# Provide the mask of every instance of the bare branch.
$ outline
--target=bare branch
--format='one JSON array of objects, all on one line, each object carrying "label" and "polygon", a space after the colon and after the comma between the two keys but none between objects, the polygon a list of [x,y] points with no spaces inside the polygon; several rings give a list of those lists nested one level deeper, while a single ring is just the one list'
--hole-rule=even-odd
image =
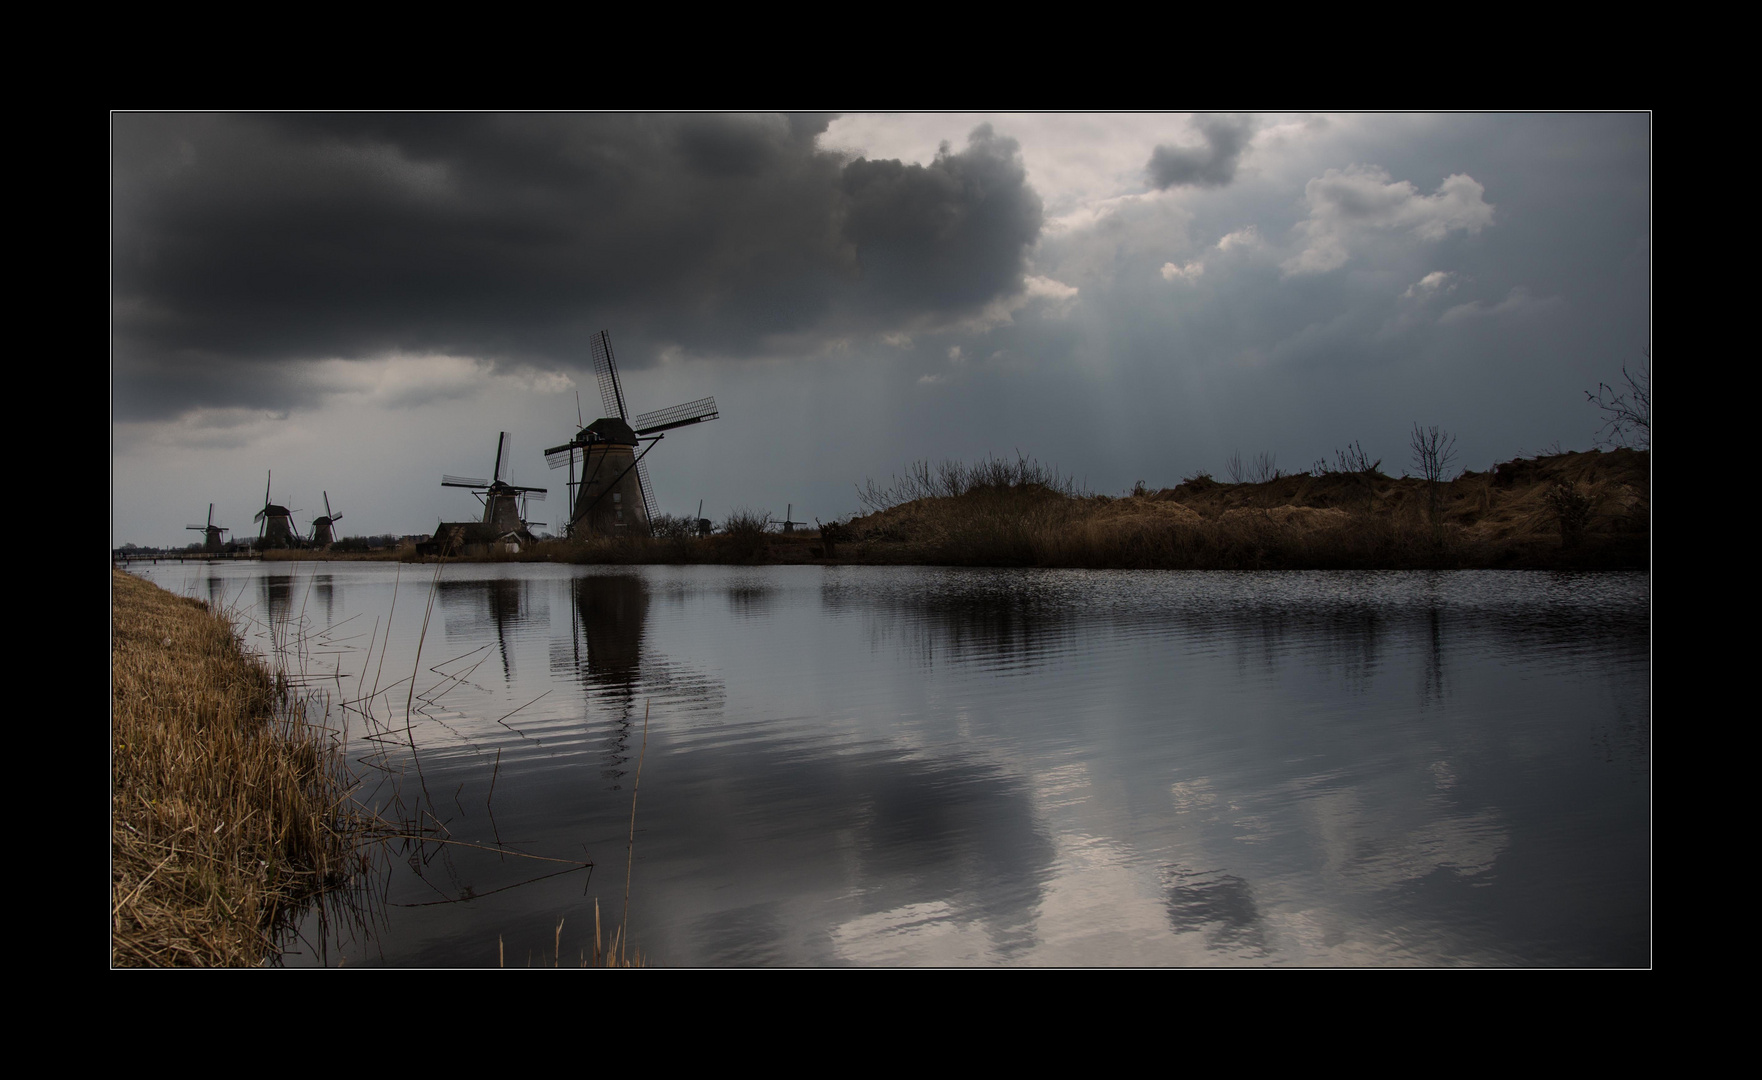
[{"label": "bare branch", "polygon": [[1596,392],[1586,391],[1587,400],[1597,406],[1604,416],[1604,423],[1598,430],[1598,444],[1607,447],[1631,447],[1643,450],[1650,449],[1650,347],[1644,350],[1645,363],[1637,372],[1630,372],[1625,364],[1622,369],[1624,387],[1619,389],[1607,383],[1600,383]]}]

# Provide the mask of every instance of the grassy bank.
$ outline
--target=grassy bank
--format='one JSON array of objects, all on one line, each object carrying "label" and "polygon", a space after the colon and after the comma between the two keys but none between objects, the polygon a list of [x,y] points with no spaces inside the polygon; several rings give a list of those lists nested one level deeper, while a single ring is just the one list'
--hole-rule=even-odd
[{"label": "grassy bank", "polygon": [[1045,483],[974,486],[958,493],[926,496],[886,506],[845,526],[853,558],[862,560],[874,551],[893,561],[1058,567],[1198,569],[1637,568],[1649,566],[1649,454],[1628,449],[1522,458],[1434,485],[1416,477],[1393,478],[1376,471],[1319,471],[1256,482],[1224,483],[1202,474],[1173,487],[1114,498],[1077,493]]},{"label": "grassy bank", "polygon": [[229,621],[198,601],[177,597],[137,578],[113,570],[112,661],[112,962],[119,966],[239,966],[259,964],[274,953],[271,935],[278,913],[342,878],[351,847],[339,758],[323,736],[286,707],[274,675],[242,652]]},{"label": "grassy bank", "polygon": [[1187,569],[1413,569],[1426,568],[1615,569],[1649,567],[1649,454],[1617,449],[1519,459],[1435,485],[1414,477],[1393,478],[1372,469],[1307,473],[1255,482],[1225,483],[1201,474],[1159,491],[1144,487],[1121,497],[1095,496],[1031,460],[975,466],[921,464],[884,486],[872,484],[861,495],[873,512],[835,525],[830,544],[818,529],[784,535],[732,519],[727,529],[707,538],[596,539],[540,546],[518,557],[589,563],[827,563]]}]

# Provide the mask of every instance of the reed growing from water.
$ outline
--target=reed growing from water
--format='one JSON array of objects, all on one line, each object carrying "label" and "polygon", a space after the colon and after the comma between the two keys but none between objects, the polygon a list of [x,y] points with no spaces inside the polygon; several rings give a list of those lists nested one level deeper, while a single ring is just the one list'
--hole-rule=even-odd
[{"label": "reed growing from water", "polygon": [[277,918],[307,898],[344,881],[355,844],[342,761],[325,732],[289,703],[286,680],[243,652],[231,621],[199,601],[178,597],[136,577],[112,571],[112,963],[117,966],[252,966],[274,956]]}]

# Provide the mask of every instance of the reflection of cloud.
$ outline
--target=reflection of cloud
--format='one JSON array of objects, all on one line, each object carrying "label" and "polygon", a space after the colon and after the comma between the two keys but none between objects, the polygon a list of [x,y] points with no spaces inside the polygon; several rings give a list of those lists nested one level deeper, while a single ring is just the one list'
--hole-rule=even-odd
[{"label": "reflection of cloud", "polygon": [[1433,799],[1431,817],[1407,827],[1401,816],[1363,806],[1355,794],[1347,792],[1327,792],[1302,800],[1323,851],[1327,872],[1362,888],[1381,890],[1412,883],[1441,870],[1466,879],[1489,873],[1510,842],[1509,831],[1495,809],[1466,813],[1453,813],[1447,805]]},{"label": "reflection of cloud", "polygon": [[859,916],[831,928],[830,934],[838,957],[850,963],[880,966],[995,966],[1001,961],[982,929],[971,920],[960,919],[953,908],[944,901],[931,901]]},{"label": "reflection of cloud", "polygon": [[1235,875],[1221,872],[1190,872],[1171,867],[1164,875],[1168,898],[1168,917],[1176,933],[1203,932],[1211,949],[1263,957],[1268,954],[1266,939],[1251,887],[1247,881]]}]

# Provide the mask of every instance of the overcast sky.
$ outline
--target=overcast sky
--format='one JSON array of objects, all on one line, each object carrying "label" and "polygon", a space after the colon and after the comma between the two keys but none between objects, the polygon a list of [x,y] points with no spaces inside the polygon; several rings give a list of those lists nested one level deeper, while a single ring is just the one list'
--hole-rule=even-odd
[{"label": "overcast sky", "polygon": [[113,543],[187,544],[213,501],[217,522],[249,537],[271,468],[275,495],[308,528],[328,492],[344,535],[421,532],[482,513],[470,492],[440,487],[441,473],[489,476],[500,430],[513,433],[515,483],[551,486],[538,519],[561,525],[566,473],[547,471],[541,451],[574,433],[577,389],[587,421],[602,413],[587,342],[608,329],[633,414],[713,394],[721,419],[670,433],[648,457],[662,511],[722,518],[738,507],[824,520],[857,509],[855,486],[918,460],[1029,454],[1105,494],[1165,485],[1267,451],[1294,472],[1356,440],[1394,476],[1409,466],[1408,434],[1415,421],[1454,433],[1460,465],[1477,469],[1550,446],[1589,449],[1600,420],[1584,393],[1643,360],[1650,330],[1650,117],[1643,114],[942,114],[894,115],[114,115],[112,171]]}]

